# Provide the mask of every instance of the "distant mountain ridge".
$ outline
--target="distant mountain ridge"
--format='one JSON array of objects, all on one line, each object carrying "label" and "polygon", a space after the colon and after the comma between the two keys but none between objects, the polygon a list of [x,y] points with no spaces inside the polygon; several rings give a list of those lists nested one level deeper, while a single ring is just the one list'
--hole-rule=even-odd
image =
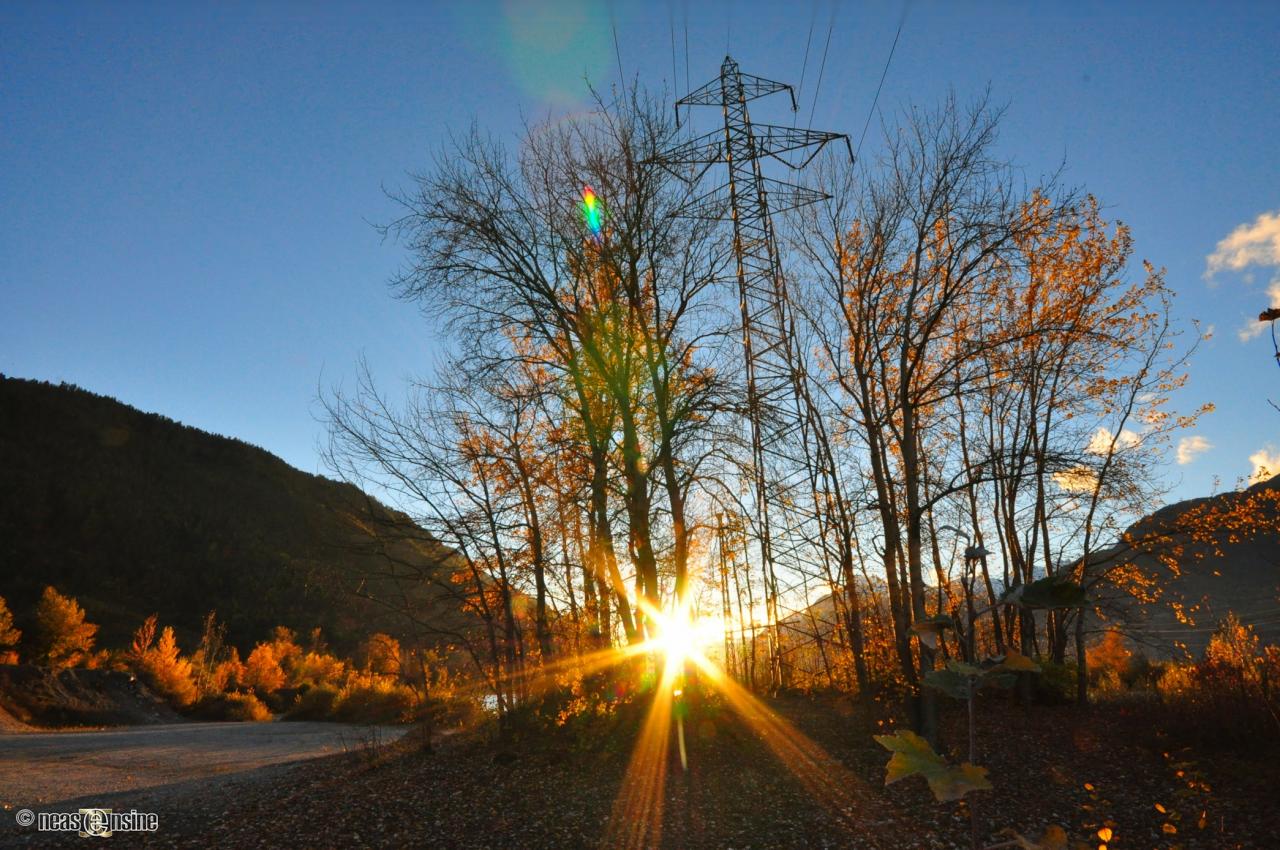
[{"label": "distant mountain ridge", "polygon": [[[197,637],[201,616],[213,608],[227,624],[230,642],[245,648],[280,624],[305,632],[318,625],[335,645],[348,646],[375,630],[397,631],[397,622],[385,611],[353,594],[353,589],[380,569],[368,529],[398,524],[417,537],[426,537],[407,518],[382,506],[351,485],[299,471],[265,450],[236,439],[213,435],[67,384],[59,385],[0,376],[0,590],[23,625],[46,583],[78,598],[92,621],[101,624],[99,645],[121,646],[147,615],[157,612],[162,623],[175,625],[186,647]],[[431,541],[399,556],[416,558],[429,570],[448,553]]]},{"label": "distant mountain ridge", "polygon": [[[1264,642],[1280,644],[1280,475],[1241,490],[1185,500],[1163,507],[1128,527],[1125,537],[1152,551],[1143,553],[1123,544],[1095,553],[1090,559],[1129,561],[1161,577],[1161,601],[1141,607],[1125,631],[1158,655],[1170,654],[1181,644],[1194,655],[1203,651],[1218,624],[1231,612],[1254,630]],[[1191,538],[1186,529],[1212,519],[1209,537]],[[1187,622],[1179,619],[1171,604],[1183,606]],[[1178,568],[1171,571],[1159,556],[1172,557]]]},{"label": "distant mountain ridge", "polygon": [[[1125,589],[1104,583],[1091,589],[1091,596],[1112,619],[1103,623],[1091,615],[1087,624],[1094,635],[1113,623],[1121,626],[1125,634],[1148,655],[1160,658],[1180,655],[1184,650],[1198,657],[1221,621],[1231,612],[1265,643],[1280,645],[1280,475],[1245,489],[1185,500],[1162,507],[1131,525],[1123,535],[1136,543],[1119,543],[1092,553],[1090,562],[1115,567],[1131,562],[1157,578],[1161,592],[1156,602],[1138,605]],[[825,635],[835,626],[836,614],[830,594],[823,596],[806,608],[788,614],[782,626],[801,639],[811,633],[814,621]],[[873,600],[882,607],[881,617],[888,617],[884,582],[874,573],[869,583],[860,582],[864,601]],[[1185,527],[1192,517],[1220,519],[1209,534],[1190,541]],[[1171,556],[1177,571],[1161,561]],[[1184,620],[1175,613],[1174,603],[1182,607]],[[930,611],[937,598],[930,587]],[[1002,591],[1000,580],[994,576],[997,594]],[[998,572],[998,555],[990,567]]]}]

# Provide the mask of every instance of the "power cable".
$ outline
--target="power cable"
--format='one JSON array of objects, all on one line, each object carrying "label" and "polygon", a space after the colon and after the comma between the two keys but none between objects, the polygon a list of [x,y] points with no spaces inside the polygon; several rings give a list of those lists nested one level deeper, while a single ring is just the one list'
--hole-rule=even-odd
[{"label": "power cable", "polygon": [[868,129],[871,118],[874,113],[880,95],[906,19],[909,6],[904,2],[903,10],[894,40],[883,70],[875,96],[864,125],[855,154],[855,161],[857,161]]},{"label": "power cable", "polygon": [[833,6],[831,17],[829,24],[827,37],[824,47],[823,56],[813,99],[808,123],[812,124],[813,118],[816,108],[816,103],[820,92],[825,70],[825,66],[833,30],[836,13],[836,8]]},{"label": "power cable", "polygon": [[625,77],[622,66],[616,26],[612,9],[610,13],[612,31],[618,70],[619,72],[619,85],[624,91],[626,87]]}]

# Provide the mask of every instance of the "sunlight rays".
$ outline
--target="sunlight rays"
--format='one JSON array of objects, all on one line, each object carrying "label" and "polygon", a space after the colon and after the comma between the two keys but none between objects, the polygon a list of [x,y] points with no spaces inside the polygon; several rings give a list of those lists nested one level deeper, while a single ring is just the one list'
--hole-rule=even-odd
[{"label": "sunlight rays", "polygon": [[709,627],[700,628],[685,610],[664,614],[643,603],[644,614],[655,627],[655,637],[634,647],[639,652],[655,651],[661,654],[661,675],[641,732],[634,747],[621,788],[615,800],[601,847],[652,847],[661,843],[672,723],[676,707],[677,688],[688,664],[699,670],[708,686],[719,691],[739,718],[754,732],[808,793],[836,819],[852,827],[868,827],[857,817],[865,805],[858,801],[870,795],[856,793],[866,784],[818,745],[731,678],[699,646],[716,640]]},{"label": "sunlight rays", "polygon": [[688,770],[679,700],[686,672],[696,670],[703,685],[722,694],[729,708],[763,743],[813,799],[839,821],[863,830],[868,824],[858,819],[868,795],[858,793],[866,784],[818,745],[733,679],[705,651],[722,641],[724,624],[710,618],[697,619],[686,605],[664,613],[642,599],[637,606],[645,619],[649,638],[630,645],[597,650],[582,656],[566,656],[530,670],[514,672],[499,679],[497,687],[511,687],[534,692],[553,685],[558,675],[590,675],[646,655],[651,657],[657,673],[652,700],[631,753],[620,788],[611,808],[601,847],[649,848],[661,844],[672,746],[672,725],[677,725],[681,763]]},{"label": "sunlight rays", "polygon": [[673,701],[672,692],[675,678],[674,665],[666,664],[655,691],[653,700],[634,748],[618,795],[614,802],[601,847],[642,848],[656,846],[661,841]]},{"label": "sunlight rays", "polygon": [[745,724],[758,735],[778,760],[814,798],[836,818],[852,826],[859,825],[855,817],[859,797],[866,799],[872,795],[855,795],[854,788],[866,787],[866,783],[845,767],[818,744],[798,730],[730,677],[725,675],[701,654],[690,657],[712,681]]}]

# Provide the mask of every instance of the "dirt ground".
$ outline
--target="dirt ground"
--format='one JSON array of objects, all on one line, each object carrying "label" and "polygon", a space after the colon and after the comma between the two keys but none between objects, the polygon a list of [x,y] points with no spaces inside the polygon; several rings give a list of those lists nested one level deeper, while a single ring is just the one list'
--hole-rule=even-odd
[{"label": "dirt ground", "polygon": [[217,792],[234,798],[242,787],[269,780],[290,764],[323,756],[363,750],[370,741],[393,742],[405,733],[403,729],[328,723],[278,722],[274,723],[187,723],[102,730],[12,734],[0,736],[0,805],[4,810],[4,822],[0,827],[0,846],[24,837],[14,823],[15,811],[25,807],[36,811],[73,810],[82,805],[151,811],[162,802],[180,801],[183,807],[204,808],[204,800]]},{"label": "dirt ground", "polygon": [[58,671],[32,665],[0,665],[0,732],[87,727],[153,725],[179,722],[181,718],[164,700],[154,694],[135,676],[126,672],[102,669],[67,669]]},{"label": "dirt ground", "polygon": [[[554,730],[502,747],[483,736],[453,735],[427,755],[399,743],[374,756],[368,750],[234,774],[222,783],[190,782],[93,802],[160,813],[158,833],[113,837],[115,846],[270,848],[274,847],[589,848],[638,847],[687,848],[969,848],[970,826],[965,803],[935,803],[919,778],[883,787],[886,753],[870,737],[895,722],[888,714],[838,700],[789,697],[769,702],[781,723],[769,726],[728,709],[688,719],[688,772],[681,768],[675,733],[648,768],[633,761],[640,718],[625,715],[585,736]],[[1108,847],[1215,850],[1276,847],[1280,813],[1275,806],[1276,760],[1267,754],[1226,756],[1177,750],[1155,736],[1142,716],[1047,707],[1030,712],[1004,702],[985,706],[979,742],[994,788],[976,795],[983,844],[1009,839],[999,833],[1008,826],[1033,837],[1051,823],[1064,827],[1074,843],[1092,841],[1103,826],[1114,832]],[[51,841],[14,830],[14,846],[82,846],[73,834]],[[945,738],[962,742],[961,716],[944,717]]]}]

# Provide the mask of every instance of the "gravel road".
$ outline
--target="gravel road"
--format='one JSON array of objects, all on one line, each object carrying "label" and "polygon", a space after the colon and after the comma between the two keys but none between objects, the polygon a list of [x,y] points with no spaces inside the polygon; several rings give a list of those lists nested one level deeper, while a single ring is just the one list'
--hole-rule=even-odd
[{"label": "gravel road", "polygon": [[290,763],[359,748],[374,735],[385,744],[400,737],[406,729],[312,722],[279,722],[271,723],[191,723],[86,731],[0,735],[0,805],[7,820],[15,809],[66,810],[72,802],[99,806],[98,800],[134,804],[187,793],[194,787],[208,794],[221,784],[249,782],[276,774]]}]

